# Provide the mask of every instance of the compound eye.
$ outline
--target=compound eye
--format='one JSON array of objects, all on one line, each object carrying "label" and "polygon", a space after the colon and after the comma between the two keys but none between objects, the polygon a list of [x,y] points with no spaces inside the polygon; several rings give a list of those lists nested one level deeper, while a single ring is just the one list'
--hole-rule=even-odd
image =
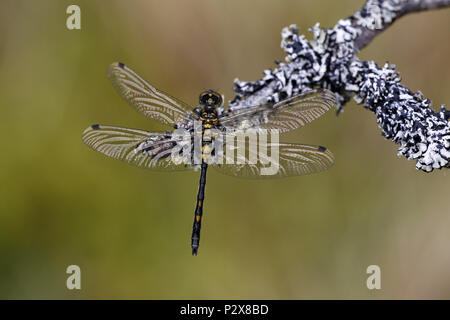
[{"label": "compound eye", "polygon": [[208,94],[204,93],[203,93],[199,96],[199,100],[200,104],[206,104],[208,98]]},{"label": "compound eye", "polygon": [[216,95],[216,104],[220,106],[222,103],[222,97],[220,95]]}]

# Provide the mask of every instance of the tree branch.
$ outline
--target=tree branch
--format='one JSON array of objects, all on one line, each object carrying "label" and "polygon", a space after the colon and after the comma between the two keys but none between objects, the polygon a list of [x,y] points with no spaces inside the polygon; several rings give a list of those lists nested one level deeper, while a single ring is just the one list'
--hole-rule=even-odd
[{"label": "tree branch", "polygon": [[382,135],[401,145],[397,154],[416,160],[416,168],[427,172],[450,167],[450,112],[442,105],[439,114],[433,111],[430,100],[424,98],[420,92],[414,93],[400,83],[401,78],[395,69],[395,65],[385,64],[382,68],[372,61],[360,61],[356,54],[372,41],[374,37],[390,26],[395,20],[408,13],[450,6],[450,0],[368,0],[362,9],[346,19],[342,19],[331,29],[321,29],[318,23],[310,29],[315,40],[309,41],[302,35],[298,35],[298,28],[294,25],[283,29],[281,46],[287,54],[285,63],[278,62],[278,67],[273,70],[265,70],[263,79],[253,82],[244,82],[236,79],[234,83],[235,98],[230,103],[230,110],[249,108],[265,102],[277,102],[310,89],[320,87],[329,89],[335,93],[339,103],[338,114],[353,95],[355,101],[376,114],[378,123],[382,131]]},{"label": "tree branch", "polygon": [[[372,41],[374,37],[390,26],[396,20],[406,14],[450,6],[450,0],[411,0],[407,1],[368,1],[363,8],[350,18],[352,21],[352,25],[355,29],[359,29],[361,33],[355,40],[355,46],[358,50],[362,49]],[[374,16],[383,18],[383,20],[365,19],[365,18]],[[361,23],[363,20],[364,24]]]}]

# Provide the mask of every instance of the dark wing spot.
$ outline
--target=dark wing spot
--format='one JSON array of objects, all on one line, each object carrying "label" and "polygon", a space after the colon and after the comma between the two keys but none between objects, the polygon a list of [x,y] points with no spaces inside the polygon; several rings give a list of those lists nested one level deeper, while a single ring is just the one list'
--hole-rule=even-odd
[{"label": "dark wing spot", "polygon": [[323,152],[327,151],[326,150],[326,147],[320,146],[318,147],[318,151]]},{"label": "dark wing spot", "polygon": [[119,61],[118,66],[123,69],[125,66],[125,64],[121,62],[120,63]]},{"label": "dark wing spot", "polygon": [[325,90],[323,88],[319,88],[315,90],[318,92],[322,92]]},{"label": "dark wing spot", "polygon": [[100,129],[100,125],[99,124],[95,124],[90,127],[94,130],[96,130]]}]

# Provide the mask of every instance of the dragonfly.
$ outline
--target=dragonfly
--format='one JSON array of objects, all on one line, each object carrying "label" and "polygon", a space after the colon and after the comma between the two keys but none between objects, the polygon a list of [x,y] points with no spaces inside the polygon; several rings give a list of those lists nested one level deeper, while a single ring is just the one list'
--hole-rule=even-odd
[{"label": "dragonfly", "polygon": [[[298,176],[320,172],[331,167],[334,162],[333,154],[323,146],[268,141],[266,147],[276,148],[278,155],[276,172],[269,175],[262,175],[261,170],[264,165],[263,161],[256,162],[242,161],[238,164],[225,164],[208,161],[213,156],[219,154],[211,146],[218,141],[217,145],[224,144],[210,131],[226,132],[234,134],[247,130],[257,130],[281,133],[300,128],[320,117],[336,105],[335,95],[327,89],[316,89],[292,96],[276,103],[264,103],[260,105],[244,108],[223,108],[224,97],[213,89],[200,93],[198,105],[194,108],[182,101],[154,87],[123,63],[117,62],[110,65],[108,69],[108,76],[117,92],[138,112],[150,119],[172,127],[173,129],[160,132],[150,132],[144,130],[97,124],[92,125],[83,132],[82,139],[87,146],[107,156],[124,161],[137,167],[160,171],[200,170],[200,177],[190,242],[193,256],[198,254],[204,204],[207,170],[210,165],[220,173],[243,178],[270,178]],[[180,144],[180,137],[174,133],[180,129],[184,130],[187,141],[199,140],[200,157],[192,156],[196,152],[191,152],[181,160],[173,155],[175,150]],[[253,151],[242,154],[248,161]],[[192,151],[196,147],[188,144],[187,151]]]}]

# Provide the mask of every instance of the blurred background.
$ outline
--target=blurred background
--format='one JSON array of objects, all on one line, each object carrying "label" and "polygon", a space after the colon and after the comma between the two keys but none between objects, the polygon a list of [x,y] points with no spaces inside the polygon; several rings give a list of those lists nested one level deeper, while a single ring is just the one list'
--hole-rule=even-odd
[{"label": "blurred background", "polygon": [[[89,125],[97,123],[160,131],[163,127],[139,115],[121,99],[107,79],[106,70],[110,62],[123,61],[155,86],[193,105],[202,90],[211,88],[224,93],[228,101],[233,97],[232,82],[235,77],[245,80],[259,80],[264,69],[274,67],[273,61],[285,57],[279,45],[281,28],[294,23],[309,37],[308,28],[320,21],[322,27],[332,27],[340,19],[352,14],[364,4],[361,0],[250,1],[246,0],[136,1],[44,1],[5,0],[0,11],[0,89],[2,153],[0,162],[0,298],[137,299],[292,299],[341,298],[345,299],[450,298],[450,246],[449,173],[442,170],[427,174],[415,170],[415,163],[396,156],[398,146],[383,138],[372,113],[351,102],[340,117],[331,112],[303,129],[280,137],[284,141],[325,145],[334,152],[336,163],[330,170],[316,175],[276,180],[241,180],[209,171],[201,243],[198,257],[191,257],[190,238],[199,173],[159,173],[136,168],[94,152],[81,142],[81,133]],[[436,111],[441,103],[450,103],[450,32],[450,9],[409,15],[399,20],[361,52],[360,58],[395,63],[403,77],[403,84],[433,100]],[[82,290],[69,291],[66,287],[66,267],[72,264],[81,266]],[[81,30],[67,30],[66,25],[66,7],[74,2],[81,7]],[[381,268],[381,290],[368,290],[366,268],[373,263]]]}]

